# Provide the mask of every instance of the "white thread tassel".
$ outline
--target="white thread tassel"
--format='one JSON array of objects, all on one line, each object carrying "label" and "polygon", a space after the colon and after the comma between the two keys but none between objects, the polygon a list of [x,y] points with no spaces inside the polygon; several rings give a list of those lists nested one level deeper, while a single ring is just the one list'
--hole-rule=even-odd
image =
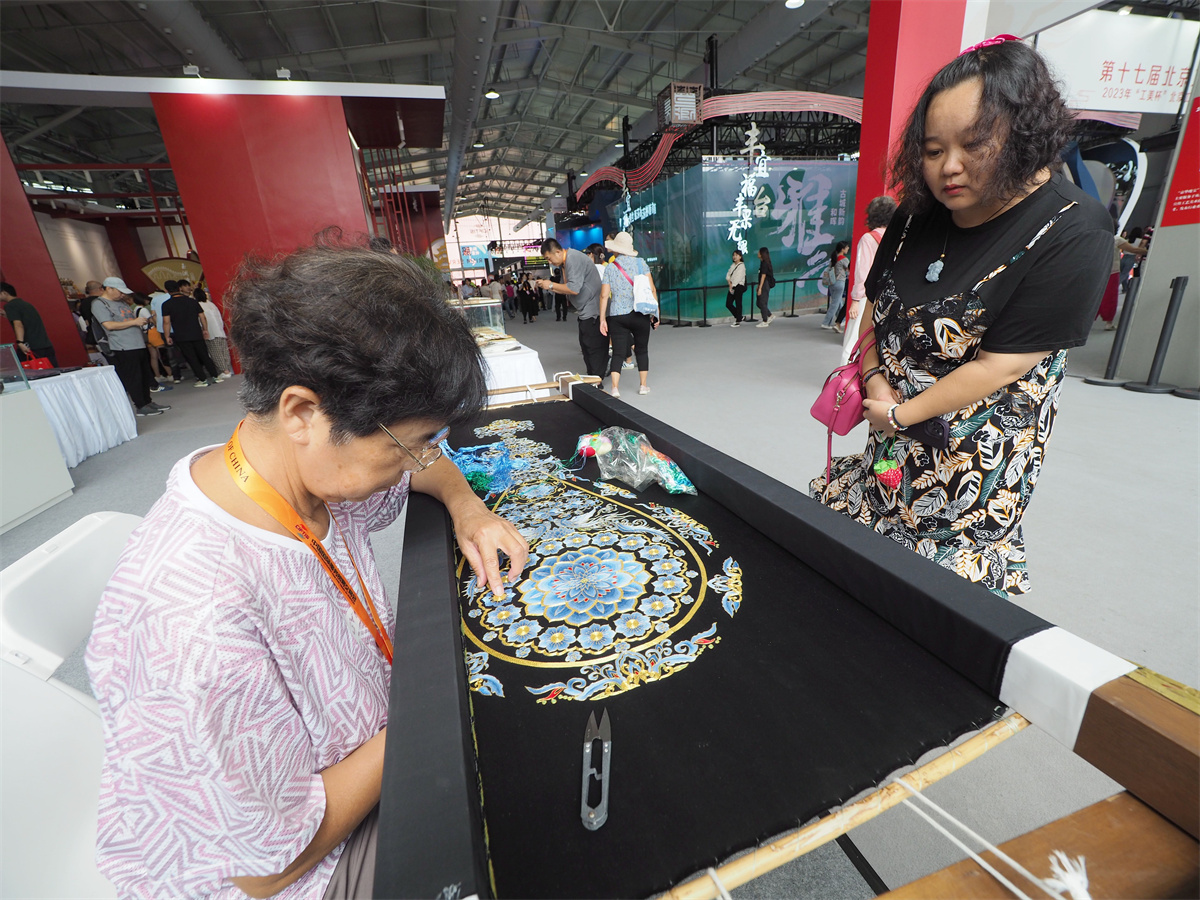
[{"label": "white thread tassel", "polygon": [[1073,900],[1092,900],[1088,890],[1089,883],[1086,871],[1085,857],[1081,856],[1074,860],[1070,859],[1062,850],[1055,850],[1049,858],[1052,877],[1046,880],[1047,885],[1059,892],[1065,892]]}]

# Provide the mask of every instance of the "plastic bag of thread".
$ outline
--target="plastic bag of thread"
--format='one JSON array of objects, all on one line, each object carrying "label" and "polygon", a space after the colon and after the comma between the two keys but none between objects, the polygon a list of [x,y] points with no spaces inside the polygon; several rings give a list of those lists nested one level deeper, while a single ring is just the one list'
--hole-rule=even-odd
[{"label": "plastic bag of thread", "polygon": [[695,495],[697,491],[691,481],[674,461],[654,448],[644,434],[617,427],[612,427],[580,437],[575,454],[581,458],[594,457],[598,463],[602,479],[622,481],[639,491],[655,480],[669,493],[683,493]]}]

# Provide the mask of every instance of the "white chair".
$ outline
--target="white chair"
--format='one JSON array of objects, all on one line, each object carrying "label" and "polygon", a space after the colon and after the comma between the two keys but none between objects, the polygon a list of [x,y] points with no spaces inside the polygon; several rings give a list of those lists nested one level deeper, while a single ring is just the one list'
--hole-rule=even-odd
[{"label": "white chair", "polygon": [[117,894],[95,867],[94,859],[100,774],[104,747],[95,699],[49,676],[88,635],[100,595],[133,528],[142,520],[134,515],[104,512],[89,515],[0,572],[0,771],[0,898],[112,898]]}]

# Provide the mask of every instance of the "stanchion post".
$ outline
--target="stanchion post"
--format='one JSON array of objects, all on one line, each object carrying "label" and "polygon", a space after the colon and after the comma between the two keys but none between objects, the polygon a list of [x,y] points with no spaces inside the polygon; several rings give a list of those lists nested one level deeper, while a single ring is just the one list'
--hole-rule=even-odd
[{"label": "stanchion post", "polygon": [[681,296],[684,289],[676,289],[676,303],[677,311],[675,321],[672,327],[674,328],[685,327],[691,327],[692,323],[683,321],[681,311]]},{"label": "stanchion post", "polygon": [[704,286],[702,290],[702,321],[698,326],[702,328],[707,328],[711,327],[707,320],[707,302],[708,286]]},{"label": "stanchion post", "polygon": [[1189,276],[1176,276],[1171,283],[1172,292],[1147,382],[1131,382],[1123,386],[1128,390],[1146,393],[1170,393],[1178,390],[1178,386],[1159,383],[1174,328],[1182,303],[1184,293],[1189,280]]},{"label": "stanchion post", "polygon": [[792,292],[791,299],[790,312],[785,317],[793,318],[798,316],[795,311],[796,287],[799,279],[793,279],[791,282]]},{"label": "stanchion post", "polygon": [[1135,277],[1131,281],[1118,321],[1118,325],[1113,341],[1103,378],[1095,378],[1087,377],[1083,379],[1084,383],[1100,386],[1110,386],[1119,387],[1123,386],[1128,382],[1116,378],[1116,373],[1123,349],[1141,281],[1141,277]]}]

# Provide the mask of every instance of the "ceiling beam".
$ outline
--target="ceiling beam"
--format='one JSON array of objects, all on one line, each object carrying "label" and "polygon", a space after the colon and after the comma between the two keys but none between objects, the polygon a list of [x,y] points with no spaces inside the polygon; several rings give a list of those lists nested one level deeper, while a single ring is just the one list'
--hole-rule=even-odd
[{"label": "ceiling beam", "polygon": [[10,144],[10,148],[19,147],[67,122],[85,111],[86,107],[81,106],[70,109],[46,123],[22,135]]},{"label": "ceiling beam", "polygon": [[639,97],[632,94],[588,88],[582,85],[572,85],[549,78],[528,77],[492,85],[491,88],[502,94],[518,92],[531,89],[546,91],[558,91],[563,93],[611,103],[619,107],[652,110],[656,107],[653,99]]},{"label": "ceiling beam", "polygon": [[566,124],[542,117],[527,115],[514,114],[507,116],[477,120],[476,125],[479,130],[491,128],[500,128],[512,125],[526,125],[534,128],[545,129],[550,129],[608,139],[619,139],[620,132],[596,127],[573,124]]}]

